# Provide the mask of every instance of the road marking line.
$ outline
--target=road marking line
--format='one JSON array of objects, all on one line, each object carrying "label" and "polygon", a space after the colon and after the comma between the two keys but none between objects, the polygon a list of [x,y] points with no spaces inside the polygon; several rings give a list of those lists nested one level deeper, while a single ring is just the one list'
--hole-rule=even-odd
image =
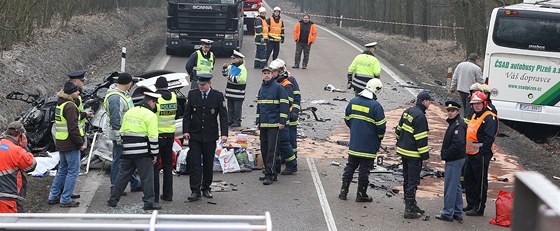
[{"label": "road marking line", "polygon": [[158,54],[157,54],[155,59],[153,59],[146,71],[153,70],[165,69],[165,67],[167,64],[171,56],[166,54],[165,53],[165,46],[163,49],[162,48]]},{"label": "road marking line", "polygon": [[70,208],[67,213],[86,213],[87,209],[92,206],[90,206],[94,196],[97,191],[102,180],[101,173],[96,174],[84,175],[86,176],[86,180],[85,181],[80,189],[81,194],[80,201],[80,206],[78,207]]},{"label": "road marking line", "polygon": [[307,157],[306,159],[309,166],[310,171],[319,199],[327,225],[329,231],[337,231],[337,229],[336,224],[329,205],[328,200],[322,184],[315,164],[313,158]]},{"label": "road marking line", "polygon": [[[348,39],[322,26],[317,25],[317,27],[318,27],[323,30],[326,31],[336,37],[345,42],[359,51],[363,51],[363,49]],[[387,66],[380,62],[381,69],[386,72],[389,76],[402,85],[409,85],[404,80],[400,78],[397,74],[387,67]],[[406,90],[414,96],[418,96],[416,95],[421,92],[421,91],[422,90],[418,89],[405,88]]]}]

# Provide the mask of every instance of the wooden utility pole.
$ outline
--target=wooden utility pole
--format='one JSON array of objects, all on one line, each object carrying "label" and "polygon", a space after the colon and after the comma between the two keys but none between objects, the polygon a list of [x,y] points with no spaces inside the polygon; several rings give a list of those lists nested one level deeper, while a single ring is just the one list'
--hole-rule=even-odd
[{"label": "wooden utility pole", "polygon": [[[424,25],[428,25],[428,5],[427,0],[421,0],[422,10],[422,24]],[[421,27],[420,32],[421,30],[421,38],[422,42],[427,43],[428,41],[428,28],[426,27]]]}]

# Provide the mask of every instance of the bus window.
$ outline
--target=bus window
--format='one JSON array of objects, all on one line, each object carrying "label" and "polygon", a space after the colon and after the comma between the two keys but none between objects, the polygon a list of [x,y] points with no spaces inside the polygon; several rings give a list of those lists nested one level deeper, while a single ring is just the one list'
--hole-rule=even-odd
[{"label": "bus window", "polygon": [[[493,40],[496,45],[507,47],[522,49],[547,51],[556,52],[560,52],[560,25],[560,20],[540,18],[535,18],[510,16],[503,14],[497,14],[499,15],[496,19],[496,23],[494,29]],[[518,13],[521,15],[524,13]]]}]

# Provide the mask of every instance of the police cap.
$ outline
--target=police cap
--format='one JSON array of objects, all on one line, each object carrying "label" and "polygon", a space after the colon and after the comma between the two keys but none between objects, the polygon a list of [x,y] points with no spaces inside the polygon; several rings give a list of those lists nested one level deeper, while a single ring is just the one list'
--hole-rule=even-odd
[{"label": "police cap", "polygon": [[74,71],[67,74],[67,76],[71,79],[75,79],[86,80],[85,75],[86,71],[84,70],[77,70],[79,71]]},{"label": "police cap", "polygon": [[148,91],[146,91],[142,94],[144,94],[146,99],[156,100],[156,102],[158,98],[162,97],[161,94],[156,93]]},{"label": "police cap", "polygon": [[233,53],[234,54],[230,57],[235,58],[240,58],[242,59],[246,57],[243,55],[243,54],[236,50],[234,50]]},{"label": "police cap", "polygon": [[377,45],[377,42],[373,42],[363,45],[367,48],[374,47]]},{"label": "police cap", "polygon": [[454,101],[447,101],[446,103],[445,101],[446,109],[449,110],[453,110],[451,109],[458,110],[462,107],[461,106],[458,102]]},{"label": "police cap", "polygon": [[205,84],[210,81],[213,77],[213,75],[211,74],[197,74],[198,80],[198,84]]},{"label": "police cap", "polygon": [[200,40],[203,45],[212,45],[213,42],[215,42],[209,39],[202,39]]}]

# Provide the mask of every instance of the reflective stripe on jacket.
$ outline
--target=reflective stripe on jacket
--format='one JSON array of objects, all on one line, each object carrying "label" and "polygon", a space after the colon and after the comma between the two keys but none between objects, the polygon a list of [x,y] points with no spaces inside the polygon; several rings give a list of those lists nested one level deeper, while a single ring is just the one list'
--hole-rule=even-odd
[{"label": "reflective stripe on jacket", "polygon": [[0,139],[0,200],[7,199],[11,199],[21,201],[25,198],[27,190],[27,183],[25,173],[32,171],[35,169],[37,163],[32,154],[27,152],[25,149],[19,146],[15,138],[10,136],[6,136]]},{"label": "reflective stripe on jacket", "polygon": [[274,17],[271,17],[267,19],[267,23],[269,26],[268,37],[269,41],[273,41],[280,42],[284,37],[284,25],[281,17],[278,17],[278,23]]},{"label": "reflective stripe on jacket", "polygon": [[355,156],[369,158],[376,158],[376,155],[379,149],[386,130],[386,120],[383,109],[375,96],[374,99],[368,99],[361,96],[357,96],[350,101],[345,110],[345,123],[350,129],[350,141],[348,154]]},{"label": "reflective stripe on jacket", "polygon": [[[299,113],[301,109],[301,95],[299,85],[295,77],[294,77],[287,71],[283,74],[288,76],[288,80],[293,84],[293,102],[291,108],[291,113],[294,113],[299,114]],[[298,122],[298,121],[293,118],[290,118],[290,119],[287,123],[288,126],[297,126]]]},{"label": "reflective stripe on jacket", "polygon": [[[55,109],[55,138],[58,140],[64,140],[68,139],[69,136],[69,132],[68,123],[65,117],[64,116],[64,107],[69,103],[78,110],[78,108],[74,102],[70,101],[66,101],[60,105],[57,105]],[[82,124],[78,123],[79,131],[81,136],[85,135],[84,134],[84,128],[80,125]],[[78,116],[78,121],[80,121],[80,115],[78,112],[77,118]]]},{"label": "reflective stripe on jacket", "polygon": [[[479,153],[488,154],[492,154],[492,148],[497,128],[496,114],[487,109],[484,110],[487,110],[477,117],[476,112],[472,117],[468,125],[466,139],[466,153],[469,155],[475,155]],[[481,148],[486,147],[491,147],[485,151],[481,152]],[[479,140],[480,137],[484,137],[483,140]]]},{"label": "reflective stripe on jacket", "polygon": [[156,115],[152,110],[148,109],[148,106],[144,101],[144,105],[134,107],[125,113],[120,131],[123,143],[123,157],[132,155],[155,156],[159,153],[158,136],[158,119]]},{"label": "reflective stripe on jacket", "polygon": [[158,98],[157,110],[156,114],[158,118],[158,134],[169,133],[174,133],[176,129],[175,120],[177,112],[177,97],[175,93],[171,92],[171,100],[166,100],[163,98]]},{"label": "reflective stripe on jacket", "polygon": [[195,70],[196,70],[196,74],[212,74],[212,72],[214,64],[214,56],[212,52],[210,52],[210,56],[209,59],[206,59],[203,55],[201,50],[198,50],[196,51],[197,55],[197,62],[196,67],[192,68]]},{"label": "reflective stripe on jacket", "polygon": [[397,140],[396,147],[398,155],[415,158],[421,158],[421,155],[429,154],[428,139],[428,123],[425,114],[426,108],[421,103],[417,103],[416,105],[404,111],[395,130]]},{"label": "reflective stripe on jacket", "polygon": [[269,81],[264,81],[260,89],[259,90],[257,102],[257,108],[256,123],[259,127],[263,128],[272,127],[279,127],[280,124],[285,125],[288,119],[289,109],[289,102],[287,93],[279,83],[278,83],[273,79]]}]

